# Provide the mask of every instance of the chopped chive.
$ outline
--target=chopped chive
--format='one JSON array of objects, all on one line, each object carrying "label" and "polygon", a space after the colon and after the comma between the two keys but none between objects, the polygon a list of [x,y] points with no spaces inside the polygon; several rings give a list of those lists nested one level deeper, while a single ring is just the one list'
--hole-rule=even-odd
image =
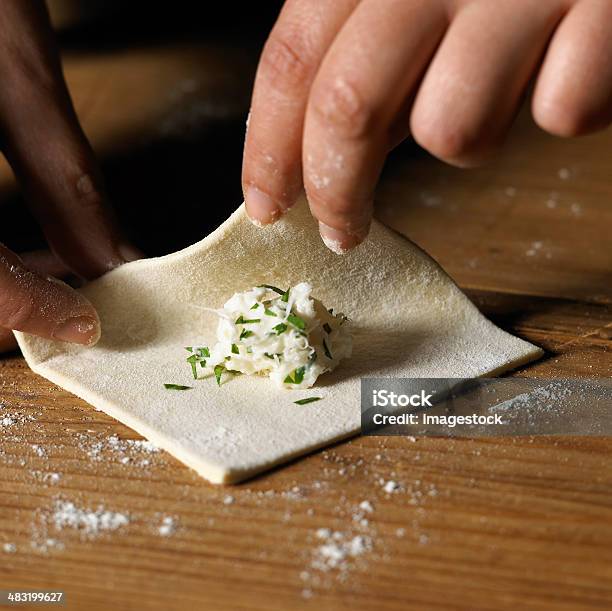
[{"label": "chopped chive", "polygon": [[272,285],[262,284],[263,285],[258,285],[259,288],[266,288],[271,290],[281,295],[284,295],[285,291],[276,287]]},{"label": "chopped chive", "polygon": [[237,345],[236,344],[232,344],[231,351],[234,354],[239,354],[239,350]]},{"label": "chopped chive", "polygon": [[287,289],[282,295],[280,299],[282,300],[280,301],[287,303],[289,298],[290,290],[291,289]]},{"label": "chopped chive", "polygon": [[328,323],[324,323],[323,326],[323,328],[327,334],[331,334],[332,330],[329,324]]},{"label": "chopped chive", "polygon": [[256,302],[250,309],[250,310],[254,310],[258,308],[260,304]]},{"label": "chopped chive", "polygon": [[220,364],[214,367],[214,374],[216,379],[217,385],[220,386],[221,384],[221,377],[224,370],[224,365]]},{"label": "chopped chive", "polygon": [[254,332],[246,329],[243,329],[240,335],[239,339],[242,340],[254,335]]},{"label": "chopped chive", "polygon": [[307,398],[306,398],[294,401],[295,404],[300,405],[304,405],[321,400],[323,398],[321,397],[309,397]]},{"label": "chopped chive", "polygon": [[299,384],[303,381],[304,377],[305,370],[305,366],[295,369],[293,373],[293,379],[290,374],[285,378],[284,383]]},{"label": "chopped chive", "polygon": [[323,344],[324,350],[326,357],[330,359],[330,360],[333,359],[332,355],[329,349],[325,340],[324,338],[323,340]]},{"label": "chopped chive", "polygon": [[301,318],[298,316],[291,314],[287,317],[288,322],[289,322],[299,329],[301,330],[305,329],[306,325],[305,321]]},{"label": "chopped chive", "polygon": [[183,385],[168,383],[164,383],[164,387],[167,389],[174,390],[185,390],[190,389],[193,387]]},{"label": "chopped chive", "polygon": [[197,348],[196,352],[199,356],[203,358],[207,358],[210,357],[210,352],[208,347]]},{"label": "chopped chive", "polygon": [[261,319],[246,319],[241,315],[236,319],[235,323],[236,325],[243,324],[241,325],[248,324],[257,323],[261,322]]},{"label": "chopped chive", "polygon": [[265,315],[272,316],[277,316],[277,314],[272,311],[268,308],[266,307],[264,311]]},{"label": "chopped chive", "polygon": [[264,352],[264,355],[265,357],[273,360],[274,359],[274,355],[271,354],[266,352],[265,354]]},{"label": "chopped chive", "polygon": [[185,347],[185,351],[186,350],[189,352],[193,352],[193,347]]},{"label": "chopped chive", "polygon": [[193,377],[195,379],[197,379],[197,368],[196,370],[198,359],[197,355],[193,354],[186,359],[187,362],[191,365]]},{"label": "chopped chive", "polygon": [[272,328],[275,332],[276,330],[276,335],[280,335],[280,334],[285,332],[287,329],[288,328],[286,324],[285,323],[281,323]]}]

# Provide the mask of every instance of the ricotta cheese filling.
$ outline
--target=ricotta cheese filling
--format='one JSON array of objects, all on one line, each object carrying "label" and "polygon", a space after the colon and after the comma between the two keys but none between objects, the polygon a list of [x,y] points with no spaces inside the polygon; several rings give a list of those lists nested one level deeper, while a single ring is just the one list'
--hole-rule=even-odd
[{"label": "ricotta cheese filling", "polygon": [[301,283],[286,290],[268,285],[263,285],[233,295],[222,308],[214,311],[219,317],[216,343],[210,347],[188,348],[191,353],[187,360],[191,364],[195,378],[199,367],[203,368],[205,373],[214,374],[219,385],[225,373],[269,376],[276,386],[294,389],[310,388],[321,374],[333,370],[342,359],[351,356],[352,338],[346,327],[347,317],[340,313],[336,314],[311,296],[312,286],[307,283]]}]

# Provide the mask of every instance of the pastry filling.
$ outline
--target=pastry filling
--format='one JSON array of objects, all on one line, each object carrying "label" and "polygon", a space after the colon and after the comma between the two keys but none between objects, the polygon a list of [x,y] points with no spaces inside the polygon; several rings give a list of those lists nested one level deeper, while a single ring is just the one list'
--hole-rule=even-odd
[{"label": "pastry filling", "polygon": [[340,313],[336,314],[311,296],[312,286],[307,283],[300,283],[286,291],[270,285],[263,285],[233,295],[222,308],[214,311],[219,317],[216,344],[209,347],[187,348],[191,355],[186,359],[192,366],[194,377],[198,378],[198,367],[206,374],[214,374],[219,385],[226,374],[266,375],[279,387],[302,389],[311,387],[320,375],[336,368],[341,360],[351,355],[352,338],[346,327],[347,317]]}]

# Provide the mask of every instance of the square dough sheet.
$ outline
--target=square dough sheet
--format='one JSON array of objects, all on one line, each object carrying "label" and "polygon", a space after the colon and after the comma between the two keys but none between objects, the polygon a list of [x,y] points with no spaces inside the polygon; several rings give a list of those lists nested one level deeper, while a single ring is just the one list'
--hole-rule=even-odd
[{"label": "square dough sheet", "polygon": [[[408,240],[375,221],[368,239],[354,251],[339,257],[322,245],[315,222],[303,200],[275,225],[261,230],[252,226],[242,205],[223,225],[199,243],[169,256],[132,262],[114,270],[81,290],[97,308],[102,324],[102,338],[95,347],[87,348],[46,340],[16,331],[16,338],[31,369],[136,430],[213,483],[235,483],[312,450],[358,433],[360,425],[360,377],[472,377],[498,374],[540,357],[542,350],[501,330],[484,318],[435,261]],[[205,307],[218,308],[234,293],[265,283],[285,287],[307,280],[314,286],[313,294],[327,306],[348,314],[354,339],[353,357],[342,362],[334,373],[322,375],[313,389],[302,391],[278,389],[265,377],[237,376],[218,387],[212,378],[193,381],[185,347],[207,345],[213,342],[218,318]],[[165,390],[164,382],[194,386],[188,391]],[[293,401],[315,394],[324,400],[300,406]]]}]

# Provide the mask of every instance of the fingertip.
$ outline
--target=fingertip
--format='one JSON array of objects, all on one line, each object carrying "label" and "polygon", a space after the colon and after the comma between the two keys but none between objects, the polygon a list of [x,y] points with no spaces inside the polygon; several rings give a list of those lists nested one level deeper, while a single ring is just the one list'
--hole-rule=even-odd
[{"label": "fingertip", "polygon": [[58,324],[52,333],[52,338],[61,341],[78,344],[86,346],[93,346],[100,340],[101,332],[100,321],[93,307],[91,315],[84,315],[72,317]]},{"label": "fingertip", "polygon": [[145,258],[145,254],[139,249],[135,246],[129,243],[125,242],[118,245],[118,251],[120,255],[123,259],[125,263]]},{"label": "fingertip", "polygon": [[261,227],[275,223],[281,217],[285,210],[266,193],[251,184],[246,190],[245,197],[245,204],[248,216],[252,223],[257,227]]},{"label": "fingertip", "polygon": [[319,221],[319,231],[323,242],[327,248],[336,254],[343,255],[355,248],[366,238],[368,231],[367,229],[355,232],[336,229]]}]

